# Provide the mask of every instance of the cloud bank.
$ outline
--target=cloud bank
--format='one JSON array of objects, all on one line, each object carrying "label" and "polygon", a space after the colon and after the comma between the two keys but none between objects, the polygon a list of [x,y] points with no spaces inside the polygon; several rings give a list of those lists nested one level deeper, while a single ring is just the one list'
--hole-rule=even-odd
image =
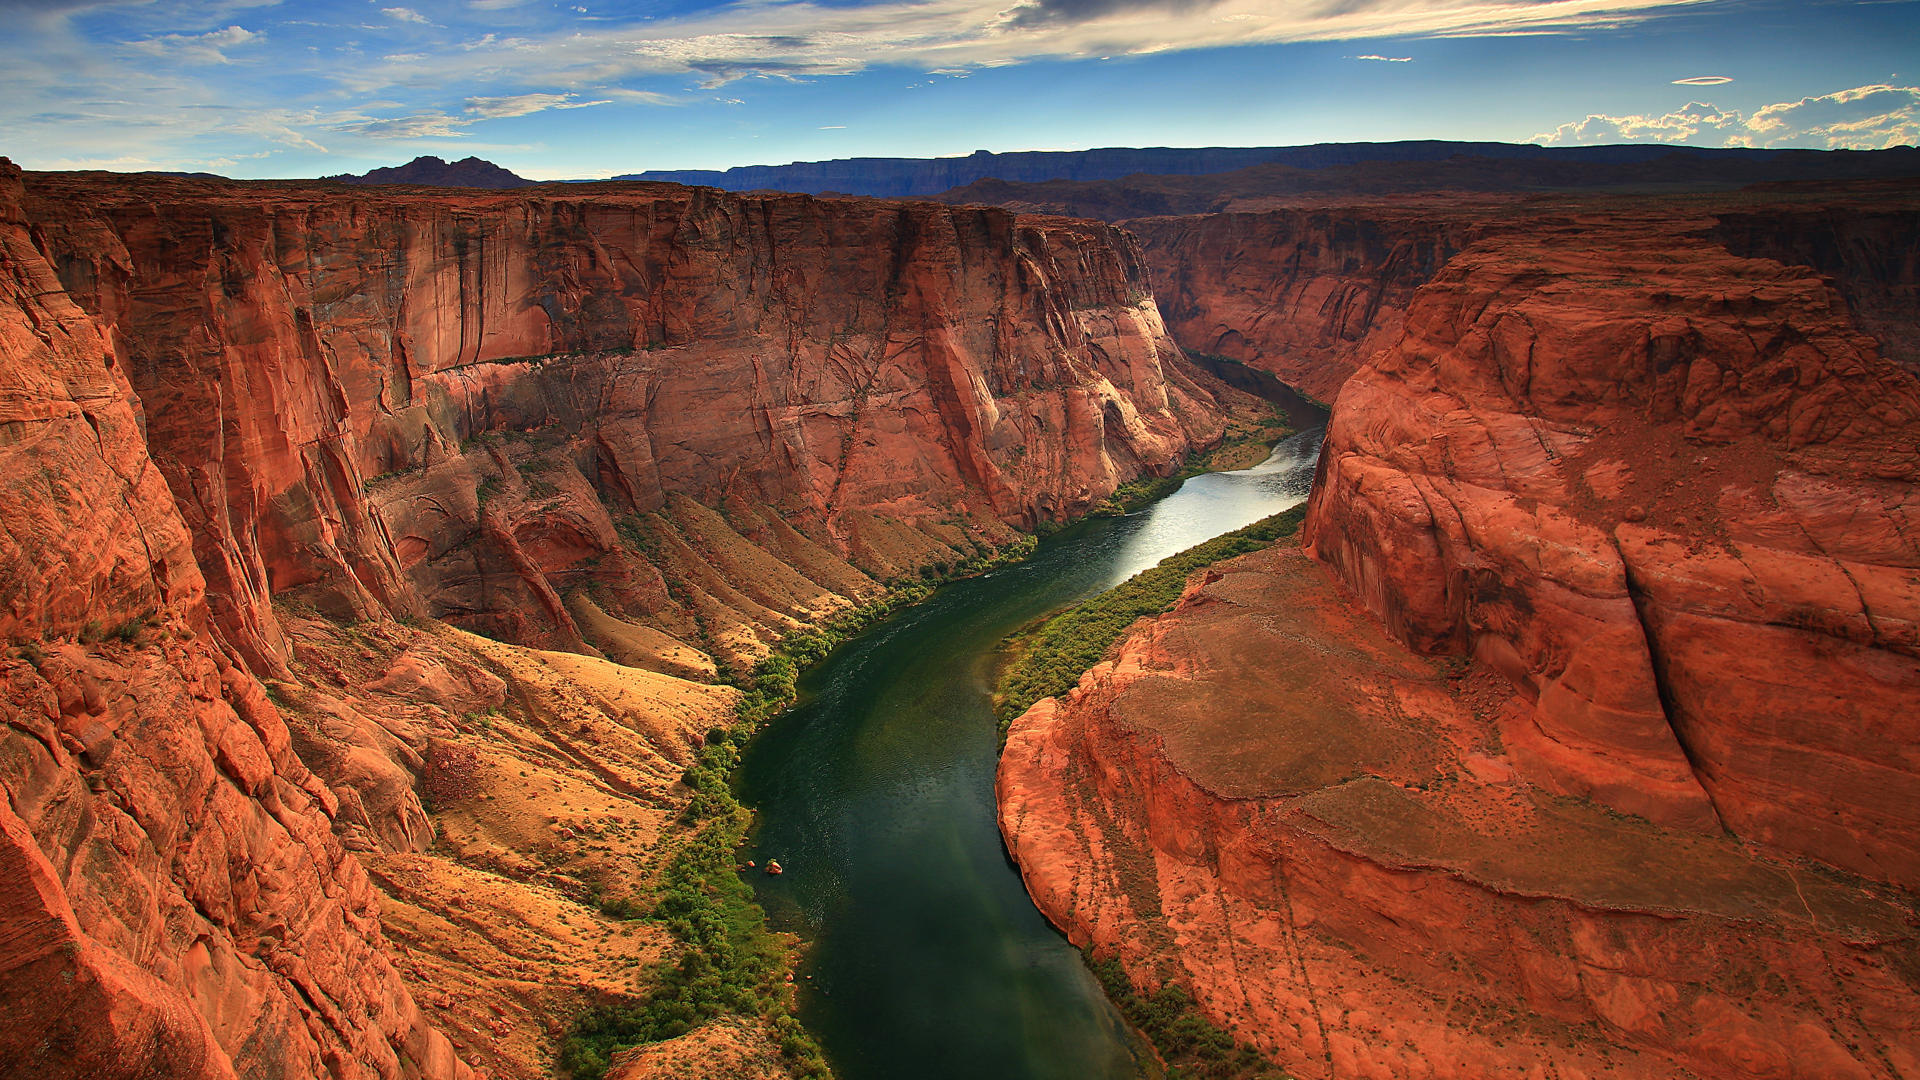
[{"label": "cloud bank", "polygon": [[1750,114],[1695,101],[1663,115],[1593,115],[1534,136],[1532,141],[1548,145],[1566,145],[1650,141],[1733,147],[1795,146],[1832,149],[1868,150],[1920,144],[1920,87],[1875,84],[1763,107]]}]

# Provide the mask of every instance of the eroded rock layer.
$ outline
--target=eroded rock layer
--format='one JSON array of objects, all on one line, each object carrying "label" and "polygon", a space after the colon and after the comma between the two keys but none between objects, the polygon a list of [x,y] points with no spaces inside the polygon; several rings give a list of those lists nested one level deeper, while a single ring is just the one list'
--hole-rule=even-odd
[{"label": "eroded rock layer", "polygon": [[659,562],[619,543],[647,514],[688,515],[675,495],[719,510],[774,563],[803,564],[822,551],[880,578],[961,557],[1016,525],[1081,511],[1133,475],[1172,468],[1190,443],[1219,437],[1204,392],[1177,369],[1132,242],[1112,228],[973,209],[784,197],[750,198],[652,184],[492,195],[353,190],[51,175],[32,177],[28,205],[37,236],[73,297],[101,319],[149,414],[149,440],[192,532],[222,629],[259,661],[284,654],[283,634],[262,599],[307,586],[317,606],[343,615],[425,612],[519,640],[579,648],[584,632],[567,606],[591,582],[604,609],[684,641],[697,623],[749,624],[804,615],[841,583],[813,577],[776,601],[664,588]]},{"label": "eroded rock layer", "polygon": [[1920,382],[1857,329],[1833,283],[1810,269],[1732,254],[1713,237],[1717,218],[1690,206],[1596,204],[1470,243],[1413,296],[1400,338],[1348,380],[1335,405],[1302,547],[1246,557],[1194,584],[1176,612],[1139,628],[1067,698],[1042,702],[1013,725],[999,779],[1003,831],[1039,905],[1076,940],[1120,955],[1139,982],[1188,984],[1205,1012],[1303,1077],[1920,1077],[1920,957],[1913,890],[1920,887],[1920,637]]},{"label": "eroded rock layer", "polygon": [[394,967],[378,924],[378,893],[333,832],[334,796],[295,753],[287,724],[258,681],[216,644],[189,531],[145,447],[139,405],[107,336],[67,295],[32,243],[20,209],[20,172],[0,160],[0,463],[0,550],[7,587],[0,636],[30,643],[0,662],[0,781],[8,795],[0,804],[0,1075],[24,1077],[460,1077],[467,1074],[445,1037],[427,1024]]},{"label": "eroded rock layer", "polygon": [[[732,721],[737,693],[714,676],[754,662],[780,636],[880,594],[887,582],[977,558],[1014,540],[1013,527],[1072,513],[1221,435],[1212,397],[1164,335],[1131,241],[1108,227],[938,207],[735,197],[655,186],[478,195],[93,176],[30,176],[0,162],[0,633],[10,645],[1,665],[0,1077],[546,1077],[570,1018],[594,1002],[638,994],[676,945],[665,929],[623,917],[645,908],[644,875],[670,857],[690,793],[680,779],[711,730]],[[767,1024],[719,1020],[624,1064],[630,1070],[784,1068]]]},{"label": "eroded rock layer", "polygon": [[1271,372],[1290,386],[1330,402],[1345,381],[1369,356],[1397,340],[1413,291],[1487,227],[1473,214],[1436,208],[1410,212],[1377,206],[1327,209],[1290,209],[1133,219],[1125,225],[1141,238],[1163,315],[1180,345]]}]

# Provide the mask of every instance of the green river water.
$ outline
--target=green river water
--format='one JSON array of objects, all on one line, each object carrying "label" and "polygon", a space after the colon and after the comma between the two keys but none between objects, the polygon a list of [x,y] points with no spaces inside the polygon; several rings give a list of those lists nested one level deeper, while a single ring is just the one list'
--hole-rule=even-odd
[{"label": "green river water", "polygon": [[1045,540],[1029,560],[950,585],[839,649],[800,679],[800,701],[750,746],[738,775],[741,799],[760,813],[750,858],[780,860],[786,873],[754,878],[774,927],[799,933],[813,944],[802,967],[801,1016],[820,1038],[841,1080],[1108,1080],[1139,1076],[1138,1049],[1074,949],[1033,907],[999,837],[992,798],[998,739],[990,702],[998,642],[1031,619],[1111,587],[1167,556],[1296,504],[1308,495],[1321,436],[1314,429],[1282,442],[1260,467],[1189,478],[1178,491],[1130,516],[1086,521]]}]

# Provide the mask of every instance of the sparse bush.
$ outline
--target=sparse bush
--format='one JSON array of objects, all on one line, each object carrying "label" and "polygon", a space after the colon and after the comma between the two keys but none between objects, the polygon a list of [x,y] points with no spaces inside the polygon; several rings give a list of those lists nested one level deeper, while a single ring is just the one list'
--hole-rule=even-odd
[{"label": "sparse bush", "polygon": [[[722,1014],[759,1015],[770,1019],[791,1074],[804,1080],[826,1080],[832,1074],[815,1040],[794,1014],[784,940],[767,929],[764,914],[735,866],[752,814],[734,799],[729,782],[742,748],[763,725],[795,699],[799,673],[851,637],[899,609],[927,598],[938,581],[914,579],[899,582],[880,598],[839,612],[818,626],[792,633],[747,673],[718,666],[718,678],[740,690],[734,725],[711,728],[681,779],[693,793],[681,819],[697,830],[672,858],[657,880],[658,899],[646,916],[664,924],[684,946],[680,957],[655,969],[656,986],[646,997],[605,1004],[580,1017],[562,1044],[559,1065],[575,1080],[599,1080],[618,1049],[675,1037]],[[1023,536],[990,559],[976,555],[961,569],[974,570],[1030,554],[1037,542]],[[616,528],[630,545],[640,549],[643,536],[638,518],[628,515],[616,520]]]},{"label": "sparse bush", "polygon": [[1109,997],[1130,1025],[1145,1035],[1168,1066],[1168,1080],[1286,1080],[1286,1073],[1252,1049],[1235,1043],[1231,1036],[1200,1014],[1189,992],[1171,981],[1149,995],[1142,995],[1134,986],[1117,959],[1096,959],[1087,953],[1087,963]]},{"label": "sparse bush", "polygon": [[628,920],[640,918],[647,912],[628,898],[622,897],[604,900],[599,904],[601,912],[611,918],[622,920]]},{"label": "sparse bush", "polygon": [[1111,590],[1054,616],[1019,642],[1019,655],[1001,675],[994,704],[1002,731],[1036,701],[1066,692],[1096,663],[1138,617],[1166,612],[1178,599],[1190,574],[1201,567],[1262,548],[1276,539],[1296,533],[1306,511],[1303,504],[1167,558]]}]

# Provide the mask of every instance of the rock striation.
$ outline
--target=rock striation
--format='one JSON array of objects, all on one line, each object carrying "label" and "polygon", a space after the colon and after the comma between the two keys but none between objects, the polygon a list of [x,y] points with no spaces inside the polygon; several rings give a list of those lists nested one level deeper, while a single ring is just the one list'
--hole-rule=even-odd
[{"label": "rock striation", "polygon": [[469,1075],[444,1036],[427,1024],[393,965],[380,931],[377,891],[332,831],[335,799],[294,751],[286,723],[257,680],[218,644],[192,537],[142,439],[143,409],[107,334],[65,292],[28,232],[18,168],[0,160],[0,522],[7,591],[0,634],[24,645],[0,662],[0,784],[0,996],[9,1003],[0,1026],[0,1075],[41,1078],[298,1076],[459,1078]]},{"label": "rock striation", "polygon": [[[1108,226],[967,210],[624,186],[507,195],[22,173],[0,163],[0,573],[5,728],[1,730],[0,1076],[545,1077],[572,1012],[645,989],[641,973],[674,946],[662,929],[632,925],[633,873],[675,829],[690,794],[681,779],[709,731],[732,720],[736,691],[711,684],[722,665],[748,666],[779,636],[880,593],[887,582],[972,558],[1012,540],[1014,526],[1063,517],[1221,437],[1212,393],[1165,336],[1132,241]],[[722,1024],[687,1036],[690,1055],[776,1063],[764,1024]]]},{"label": "rock striation", "polygon": [[[150,416],[148,438],[192,532],[221,630],[259,664],[284,656],[284,639],[264,598],[300,591],[319,609],[345,616],[425,613],[526,643],[581,647],[581,593],[606,615],[737,661],[824,605],[1010,535],[1005,528],[1084,511],[1133,475],[1171,470],[1190,444],[1217,439],[1222,426],[1162,328],[1136,247],[1118,229],[986,210],[734,195],[659,186],[579,187],[533,194],[361,193],[154,180],[109,187],[92,178],[49,175],[32,180],[27,210],[69,293],[102,321]],[[744,585],[713,577],[721,547],[757,564]]]},{"label": "rock striation", "polygon": [[1329,402],[1343,383],[1369,356],[1397,340],[1414,291],[1487,228],[1476,215],[1427,212],[1407,213],[1377,207],[1294,209],[1135,219],[1126,226],[1140,238],[1168,329],[1184,347],[1271,372],[1287,385]]},{"label": "rock striation", "polygon": [[[1920,557],[1913,491],[1920,476],[1920,381],[1855,326],[1840,278],[1727,250],[1718,207],[1642,201],[1563,207],[1469,242],[1411,297],[1398,338],[1347,380],[1335,404],[1302,546],[1246,556],[1195,581],[1175,612],[1140,627],[1067,698],[1040,702],[1013,726],[999,778],[1002,830],[1038,904],[1074,940],[1120,956],[1138,982],[1189,985],[1204,1012],[1302,1077],[1438,1076],[1905,1077],[1920,1075],[1915,888],[1920,887],[1920,738],[1911,703],[1920,699]],[[1817,221],[1912,210],[1909,197],[1829,195]],[[1727,210],[1795,229],[1793,198],[1771,211],[1754,197]]]}]

